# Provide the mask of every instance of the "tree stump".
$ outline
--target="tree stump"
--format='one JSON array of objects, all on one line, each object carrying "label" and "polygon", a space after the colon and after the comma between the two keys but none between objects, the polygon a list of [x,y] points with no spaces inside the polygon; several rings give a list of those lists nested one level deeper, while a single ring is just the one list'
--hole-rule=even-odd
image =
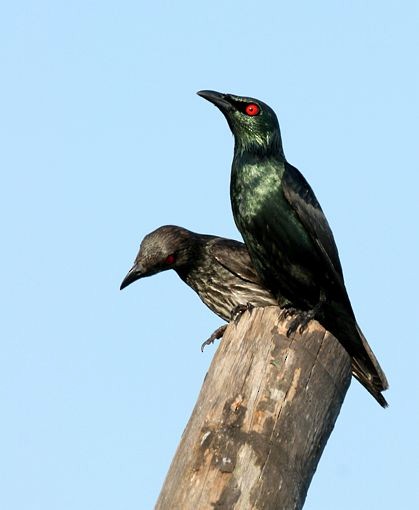
[{"label": "tree stump", "polygon": [[286,336],[288,320],[281,320],[279,307],[255,308],[243,314],[237,325],[233,322],[228,327],[213,359],[191,417],[183,434],[156,505],[156,510],[210,510],[214,509],[237,510],[293,510],[302,509],[308,488],[327,440],[333,428],[351,380],[351,359],[338,341],[314,320],[303,333]]}]

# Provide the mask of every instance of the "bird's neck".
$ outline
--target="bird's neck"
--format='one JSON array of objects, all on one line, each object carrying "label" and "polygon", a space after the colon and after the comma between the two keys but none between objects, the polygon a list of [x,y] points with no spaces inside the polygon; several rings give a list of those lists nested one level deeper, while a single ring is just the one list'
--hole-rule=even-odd
[{"label": "bird's neck", "polygon": [[235,136],[234,159],[245,160],[259,159],[271,158],[276,159],[281,161],[285,161],[285,157],[282,145],[281,137],[279,132],[275,132],[271,133],[267,133],[262,135],[254,134],[251,136]]},{"label": "bird's neck", "polygon": [[196,271],[199,265],[202,258],[203,252],[203,247],[207,239],[206,238],[211,236],[200,235],[196,234],[194,237],[190,236],[187,251],[187,256],[183,259],[183,263],[174,268],[180,278],[184,281],[189,284],[190,277],[193,276],[194,271]]}]

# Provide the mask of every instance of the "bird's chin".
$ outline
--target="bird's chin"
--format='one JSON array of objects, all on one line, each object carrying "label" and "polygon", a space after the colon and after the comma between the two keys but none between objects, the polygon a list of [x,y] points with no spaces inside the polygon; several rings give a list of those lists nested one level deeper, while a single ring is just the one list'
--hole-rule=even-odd
[{"label": "bird's chin", "polygon": [[214,91],[208,90],[204,90],[197,92],[197,94],[212,103],[217,107],[223,112],[232,110],[233,106],[227,98],[228,96],[225,94]]}]

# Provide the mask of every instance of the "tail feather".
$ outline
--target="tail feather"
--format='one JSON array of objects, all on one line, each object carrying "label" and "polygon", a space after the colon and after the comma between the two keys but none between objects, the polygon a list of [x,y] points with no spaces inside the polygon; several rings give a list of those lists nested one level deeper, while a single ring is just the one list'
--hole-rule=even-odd
[{"label": "tail feather", "polygon": [[382,395],[381,393],[389,387],[387,379],[366,339],[358,325],[355,324],[357,335],[363,346],[363,350],[357,349],[356,353],[352,355],[352,372],[354,376],[370,393],[378,402],[383,407],[387,407],[388,403]]}]

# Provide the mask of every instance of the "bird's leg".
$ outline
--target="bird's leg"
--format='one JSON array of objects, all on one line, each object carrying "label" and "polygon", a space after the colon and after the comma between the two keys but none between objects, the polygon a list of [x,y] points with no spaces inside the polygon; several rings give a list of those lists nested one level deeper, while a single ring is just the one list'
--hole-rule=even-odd
[{"label": "bird's leg", "polygon": [[280,314],[280,319],[283,320],[294,315],[300,311],[291,304],[292,303],[286,303],[286,304],[282,306]]},{"label": "bird's leg", "polygon": [[230,320],[235,322],[236,326],[238,322],[238,321],[242,314],[246,311],[251,311],[254,307],[255,306],[248,302],[246,304],[242,304],[235,306],[231,312],[231,318]]},{"label": "bird's leg", "polygon": [[325,292],[321,289],[318,303],[311,309],[306,311],[296,310],[296,317],[292,321],[287,331],[287,338],[298,329],[298,333],[302,334],[311,320],[317,318],[326,300]]},{"label": "bird's leg", "polygon": [[[234,321],[236,325],[239,318],[246,310],[251,311],[255,306],[248,302],[245,304],[247,305],[241,304],[234,307],[231,313],[231,321]],[[208,345],[212,344],[217,339],[222,337],[228,325],[223,325],[216,329],[212,334],[201,346],[201,352],[203,352],[204,348]]]},{"label": "bird's leg", "polygon": [[206,346],[212,344],[217,339],[222,338],[223,335],[227,327],[227,325],[223,325],[216,329],[206,341],[202,343],[201,347],[201,351],[202,353]]}]

